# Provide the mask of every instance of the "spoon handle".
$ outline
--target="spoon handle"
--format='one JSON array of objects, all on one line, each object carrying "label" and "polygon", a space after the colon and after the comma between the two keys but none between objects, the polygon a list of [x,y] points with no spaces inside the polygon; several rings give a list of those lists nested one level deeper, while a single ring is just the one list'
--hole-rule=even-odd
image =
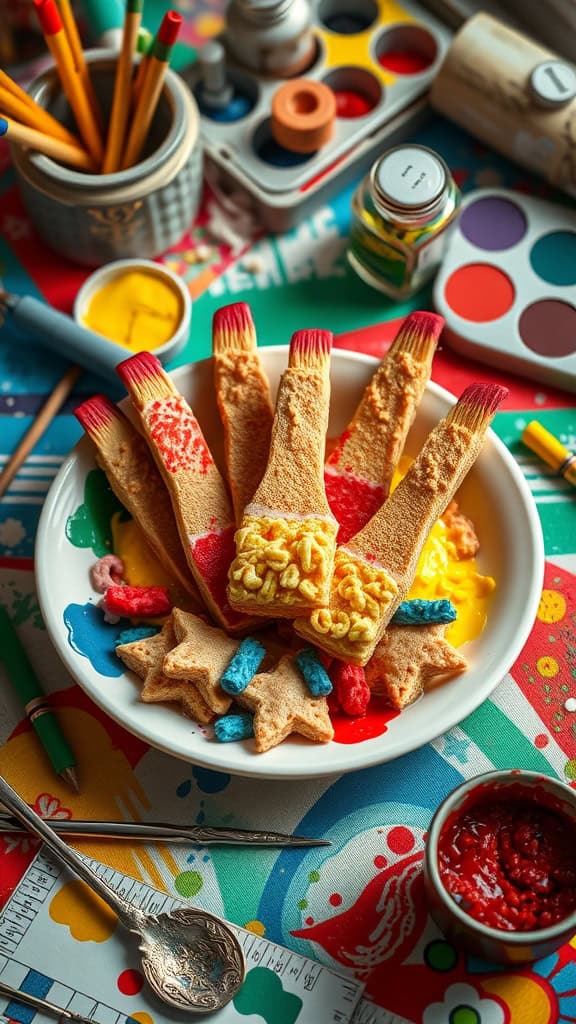
[{"label": "spoon handle", "polygon": [[77,852],[71,848],[52,830],[48,824],[27,805],[5,779],[0,774],[0,798],[13,814],[28,830],[37,835],[54,854],[61,861],[88,885],[113,911],[124,925],[131,930],[138,932],[144,916],[118,895],[89,868]]}]

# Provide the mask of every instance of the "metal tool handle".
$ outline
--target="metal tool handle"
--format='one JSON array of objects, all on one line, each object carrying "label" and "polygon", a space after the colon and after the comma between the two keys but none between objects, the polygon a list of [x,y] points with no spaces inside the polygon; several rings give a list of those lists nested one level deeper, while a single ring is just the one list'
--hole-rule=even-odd
[{"label": "metal tool handle", "polygon": [[139,931],[143,920],[143,915],[115,893],[88,867],[78,853],[57,836],[47,823],[31,809],[0,774],[0,799],[27,829],[38,836],[55,855],[62,862],[88,885],[113,911],[124,925],[131,930]]}]

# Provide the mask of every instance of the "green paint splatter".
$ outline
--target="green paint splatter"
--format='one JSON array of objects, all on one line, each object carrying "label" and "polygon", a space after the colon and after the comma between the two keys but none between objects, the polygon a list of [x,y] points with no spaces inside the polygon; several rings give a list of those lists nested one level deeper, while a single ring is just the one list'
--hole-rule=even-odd
[{"label": "green paint splatter", "polygon": [[305,910],[308,906],[308,902],[306,899],[302,899],[298,901],[297,905],[298,909],[303,910]]},{"label": "green paint splatter", "polygon": [[123,513],[122,518],[130,518],[110,488],[104,472],[100,470],[91,470],[86,477],[84,491],[84,501],[68,519],[66,525],[66,536],[70,543],[79,548],[91,548],[95,556],[101,557],[109,553],[112,549],[111,519],[114,513],[119,512]]},{"label": "green paint splatter", "polygon": [[432,969],[440,972],[449,971],[453,969],[458,959],[456,951],[453,946],[446,942],[441,940],[436,940],[428,944],[424,952],[424,957],[426,961]]},{"label": "green paint splatter", "polygon": [[576,759],[572,759],[567,762],[564,768],[564,772],[567,778],[571,780],[576,780]]},{"label": "green paint splatter", "polygon": [[236,1011],[243,1015],[259,1014],[269,1024],[295,1024],[303,1004],[301,999],[297,996],[284,990],[282,983],[278,976],[268,969],[263,967],[256,967],[248,972],[242,987],[233,1001]]},{"label": "green paint splatter", "polygon": [[179,874],[175,879],[175,888],[180,895],[186,898],[190,898],[195,896],[199,892],[203,885],[203,880],[201,875],[195,871],[186,871]]},{"label": "green paint splatter", "polygon": [[320,874],[317,870],[312,870],[309,874],[309,881],[312,882],[318,882],[320,879]]}]

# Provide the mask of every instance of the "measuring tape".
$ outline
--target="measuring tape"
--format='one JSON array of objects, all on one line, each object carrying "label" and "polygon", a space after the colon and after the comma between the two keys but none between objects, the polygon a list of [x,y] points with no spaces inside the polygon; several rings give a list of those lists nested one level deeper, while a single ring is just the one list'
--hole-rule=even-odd
[{"label": "measuring tape", "polygon": [[[70,973],[74,966],[75,951],[79,955],[81,946],[91,946],[96,958],[98,943],[79,943],[69,937],[67,928],[58,927],[58,939],[68,936],[69,953],[65,967],[60,950],[58,961],[65,972],[61,981],[55,977],[49,930],[55,926],[48,912],[51,899],[68,879],[67,872],[41,850],[29,868],[0,915],[0,978],[25,991],[25,985],[9,980],[28,971],[59,985],[62,991],[57,999],[55,989],[44,997],[66,1008],[75,1009],[80,999],[89,1000],[103,1009],[95,1018],[110,1020],[110,1010],[118,1016],[112,1024],[121,1024],[131,1013],[119,1009],[111,1003],[114,992],[97,991],[102,985],[95,969],[86,975],[79,966],[78,977],[89,977],[95,991],[86,993],[69,986]],[[273,972],[285,991],[299,997],[303,1006],[294,1019],[298,1024],[350,1024],[362,994],[363,984],[350,975],[345,975],[235,925],[230,924],[244,951],[247,973],[258,967]],[[100,879],[132,905],[147,914],[169,913],[173,909],[185,907],[186,903],[91,859],[84,858],[87,864]],[[214,1016],[214,1022],[244,1022],[246,1018],[230,1004]],[[354,1017],[355,1024],[394,1024],[389,1015],[385,1018]],[[163,1024],[171,1019],[160,1015],[155,1001],[153,1016],[155,1024]],[[146,1000],[144,990],[138,997],[138,1006]],[[117,959],[121,963],[125,958],[125,953]]]}]

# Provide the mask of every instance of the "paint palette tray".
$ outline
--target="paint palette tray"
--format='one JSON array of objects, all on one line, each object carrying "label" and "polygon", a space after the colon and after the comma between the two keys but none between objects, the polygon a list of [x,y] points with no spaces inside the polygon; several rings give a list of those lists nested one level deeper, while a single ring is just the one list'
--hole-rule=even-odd
[{"label": "paint palette tray", "polygon": [[193,65],[184,75],[199,101],[207,179],[217,193],[231,196],[248,206],[263,226],[272,231],[286,231],[320,203],[365,172],[380,153],[403,140],[423,122],[428,110],[427,93],[451,40],[451,31],[421,6],[409,0],[312,0],[313,29],[316,41],[315,60],[302,76],[325,83],[336,95],[337,112],[333,138],[313,154],[294,153],[277,144],[271,131],[271,103],[276,90],[287,81],[253,74],[231,61],[227,63],[227,76],[236,93],[244,95],[250,106],[249,112],[234,122],[215,120],[201,104],[200,65]]},{"label": "paint palette tray", "polygon": [[480,189],[467,195],[452,233],[444,261],[434,287],[434,305],[446,321],[443,337],[449,345],[474,359],[576,392],[576,213],[570,208],[505,189]]}]

